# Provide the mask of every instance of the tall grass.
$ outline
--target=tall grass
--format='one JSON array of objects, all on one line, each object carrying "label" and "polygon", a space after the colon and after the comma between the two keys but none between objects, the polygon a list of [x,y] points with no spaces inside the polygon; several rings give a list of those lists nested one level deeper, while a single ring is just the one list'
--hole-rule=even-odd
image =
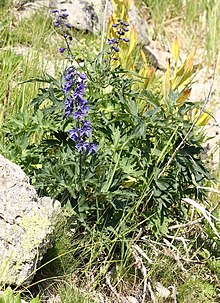
[{"label": "tall grass", "polygon": [[54,42],[51,38],[52,32],[51,19],[41,12],[36,13],[34,16],[17,21],[12,12],[11,14],[6,10],[2,8],[1,21],[0,42],[1,46],[0,59],[0,82],[5,84],[0,86],[0,96],[1,102],[0,107],[1,111],[0,120],[3,124],[8,114],[15,114],[24,110],[37,94],[40,86],[39,83],[32,84],[26,83],[21,85],[21,83],[37,76],[43,75],[44,71],[53,75],[58,75],[60,69],[59,65],[59,56],[57,56],[57,49]]},{"label": "tall grass", "polygon": [[207,51],[209,64],[216,57],[216,53],[219,51],[220,33],[220,22],[219,18],[220,4],[219,0],[206,0],[202,1],[196,0],[190,0],[186,1],[178,0],[165,1],[161,0],[144,0],[145,3],[149,9],[155,29],[155,35],[161,34],[166,35],[166,29],[168,24],[175,28],[173,34],[178,36],[184,30],[189,39],[193,39],[193,44],[204,46]]}]

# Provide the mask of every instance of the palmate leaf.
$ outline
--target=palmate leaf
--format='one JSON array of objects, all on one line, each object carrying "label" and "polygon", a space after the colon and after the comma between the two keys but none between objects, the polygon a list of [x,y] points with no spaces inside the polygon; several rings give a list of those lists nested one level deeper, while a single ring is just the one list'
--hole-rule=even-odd
[{"label": "palmate leaf", "polygon": [[[4,292],[0,295],[0,303],[19,303],[23,302],[21,300],[21,295],[20,293],[16,295],[14,293],[10,286],[6,288]],[[40,303],[39,295],[38,294],[36,298],[31,299],[30,303]]]},{"label": "palmate leaf", "polygon": [[52,83],[56,86],[61,88],[61,82],[56,79],[50,75],[46,73],[45,72],[45,76],[40,78],[31,78],[22,82],[18,83],[21,85],[22,84],[29,83],[33,83],[31,82],[35,83],[37,82],[44,83]]},{"label": "palmate leaf", "polygon": [[34,98],[30,104],[31,108],[33,105],[33,107],[37,105],[39,105],[43,102],[49,97],[49,93],[48,89],[40,89],[41,93],[37,93],[39,94]]}]

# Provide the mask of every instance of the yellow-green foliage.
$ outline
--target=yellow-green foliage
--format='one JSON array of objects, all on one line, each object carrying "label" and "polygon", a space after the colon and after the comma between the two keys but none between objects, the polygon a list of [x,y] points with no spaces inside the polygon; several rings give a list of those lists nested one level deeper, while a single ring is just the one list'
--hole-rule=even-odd
[{"label": "yellow-green foliage", "polygon": [[[142,81],[139,85],[143,88],[149,88],[155,78],[155,73],[156,69],[153,67],[148,65],[146,56],[142,49],[138,45],[137,33],[136,29],[133,25],[130,29],[130,35],[129,40],[130,38],[129,46],[126,44],[120,46],[120,51],[118,54],[118,60],[121,66],[129,70],[134,72],[133,76],[135,77],[135,73],[140,76]],[[109,20],[108,32],[108,36],[116,38],[117,37],[114,29],[112,26],[112,24],[116,23],[119,18],[129,23],[128,12],[130,7],[133,0],[113,0],[114,13]]]},{"label": "yellow-green foliage", "polygon": [[[169,97],[171,92],[175,90],[179,95],[174,105],[174,112],[188,100],[191,93],[191,89],[190,85],[194,74],[194,58],[197,50],[194,47],[183,63],[179,67],[179,61],[180,45],[178,39],[175,38],[171,47],[172,53],[172,61],[167,60],[167,68],[162,79],[162,86],[161,90],[163,95],[162,106],[166,107],[166,104],[170,106],[170,102]],[[120,46],[120,51],[118,54],[118,60],[121,66],[133,72],[132,77],[140,76],[141,81],[135,84],[136,87],[145,89],[149,89],[156,78],[156,68],[148,64],[146,56],[143,50],[138,47],[137,34],[135,27],[130,27],[130,41],[129,46],[126,44]],[[117,37],[115,30],[112,26],[112,24],[116,23],[118,19],[121,19],[129,22],[128,13],[131,4],[133,0],[113,0],[114,12],[109,21],[108,34],[109,37]],[[186,119],[192,119],[197,121],[196,126],[203,126],[207,124],[211,117],[209,113],[205,112],[201,113],[198,109],[194,109],[190,117],[186,115]],[[144,101],[138,100],[138,108],[140,112],[144,111],[146,105]],[[210,107],[208,111],[212,111]]]},{"label": "yellow-green foliage", "polygon": [[[21,302],[21,297],[20,293],[16,295],[14,293],[12,289],[10,288],[12,287],[7,287],[7,289],[5,289],[5,291],[1,294],[0,295],[0,303],[21,303],[22,301]],[[31,299],[30,303],[40,303],[39,297],[38,296],[35,298]]]},{"label": "yellow-green foliage", "polygon": [[[177,108],[181,106],[189,99],[191,92],[191,84],[194,74],[194,59],[196,52],[196,48],[193,48],[192,50],[186,58],[184,62],[178,68],[179,59],[180,45],[178,40],[179,39],[175,38],[171,47],[173,60],[167,60],[167,68],[163,77],[162,84],[163,102],[162,106],[166,107],[170,105],[170,98],[171,92],[178,92],[179,96],[176,101],[176,104],[171,105]],[[186,115],[186,119],[191,119],[196,122],[196,126],[203,126],[207,124],[211,117],[211,115],[207,112],[201,112],[196,107],[190,116]],[[174,68],[172,64],[174,60]],[[208,109],[211,111],[211,108]]]}]

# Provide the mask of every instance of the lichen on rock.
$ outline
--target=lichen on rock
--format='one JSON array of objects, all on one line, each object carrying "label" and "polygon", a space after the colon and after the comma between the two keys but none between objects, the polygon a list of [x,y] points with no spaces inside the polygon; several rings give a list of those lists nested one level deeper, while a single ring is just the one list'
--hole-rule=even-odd
[{"label": "lichen on rock", "polygon": [[53,227],[52,218],[59,207],[59,202],[55,203],[51,198],[45,197],[41,198],[37,196],[35,189],[30,184],[28,178],[19,166],[11,162],[0,155],[0,284],[28,285],[32,281],[37,267],[45,252],[50,247],[53,233]]}]

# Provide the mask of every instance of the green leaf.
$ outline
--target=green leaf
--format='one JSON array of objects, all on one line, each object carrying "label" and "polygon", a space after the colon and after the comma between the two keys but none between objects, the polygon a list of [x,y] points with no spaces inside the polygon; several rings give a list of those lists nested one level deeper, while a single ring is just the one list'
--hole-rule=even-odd
[{"label": "green leaf", "polygon": [[30,302],[31,303],[40,303],[39,295],[37,295],[35,299],[34,297]]},{"label": "green leaf", "polygon": [[45,89],[41,91],[44,93],[39,94],[34,98],[30,104],[31,108],[33,106],[39,105],[49,97],[49,93],[48,90]]},{"label": "green leaf", "polygon": [[14,303],[21,303],[21,295],[20,294],[21,293],[17,294],[14,300]]},{"label": "green leaf", "polygon": [[14,294],[12,289],[10,288],[12,287],[7,287],[7,289],[5,290],[3,295],[6,303],[14,303]]}]

